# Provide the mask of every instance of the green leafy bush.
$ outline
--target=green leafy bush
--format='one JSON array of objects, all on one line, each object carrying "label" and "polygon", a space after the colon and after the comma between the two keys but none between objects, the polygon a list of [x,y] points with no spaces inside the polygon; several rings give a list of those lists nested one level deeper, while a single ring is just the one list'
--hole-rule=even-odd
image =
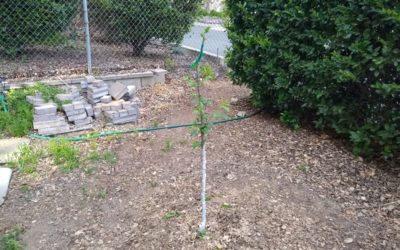
[{"label": "green leafy bush", "polygon": [[3,48],[8,55],[15,56],[26,46],[44,43],[48,43],[50,38],[54,36],[59,32],[63,32],[77,14],[78,1],[47,0],[3,0],[0,6],[0,48]]},{"label": "green leafy bush", "polygon": [[230,20],[228,26],[228,33],[233,45],[227,60],[228,66],[232,69],[231,76],[235,83],[247,85],[253,90],[252,98],[255,105],[265,107],[284,116],[282,120],[294,125],[296,119],[313,122],[317,128],[333,130],[339,135],[349,138],[354,146],[354,153],[358,155],[373,155],[380,154],[388,158],[399,152],[400,138],[400,2],[387,0],[377,1],[362,0],[338,1],[329,0],[321,1],[284,1],[226,0]]},{"label": "green leafy bush", "polygon": [[180,43],[184,36],[190,29],[196,17],[201,0],[122,0],[92,0],[90,7],[90,16],[92,24],[100,29],[106,41],[114,43],[126,43],[132,45],[134,54],[141,54],[148,43],[152,38],[162,39],[163,43]]}]

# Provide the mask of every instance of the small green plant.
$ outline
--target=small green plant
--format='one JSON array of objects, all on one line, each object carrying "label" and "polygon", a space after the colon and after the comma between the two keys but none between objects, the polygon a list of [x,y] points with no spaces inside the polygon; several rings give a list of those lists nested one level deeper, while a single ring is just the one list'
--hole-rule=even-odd
[{"label": "small green plant", "polygon": [[158,183],[155,181],[149,181],[150,187],[154,188],[158,186]]},{"label": "small green plant", "polygon": [[80,163],[79,158],[79,150],[72,145],[69,141],[50,141],[48,147],[50,155],[53,157],[54,163],[60,167],[63,171],[68,172],[79,167]]},{"label": "small green plant", "polygon": [[81,189],[81,191],[84,196],[88,196],[89,194],[89,188],[88,190],[87,186],[81,186],[80,191]]},{"label": "small green plant", "polygon": [[105,151],[104,153],[100,153],[97,151],[91,151],[86,158],[88,160],[95,162],[103,161],[107,163],[107,164],[114,165],[118,162],[117,157],[113,152],[109,151]]},{"label": "small green plant", "polygon": [[44,156],[44,150],[43,150],[36,146],[28,145],[30,144],[27,144],[20,146],[18,152],[14,153],[12,159],[9,163],[12,167],[16,168],[23,174],[31,174],[35,172],[40,159]]},{"label": "small green plant", "polygon": [[173,71],[176,67],[176,64],[174,60],[170,58],[166,58],[164,61],[164,65],[165,69],[169,71]]},{"label": "small green plant", "polygon": [[20,242],[20,238],[22,231],[22,229],[18,226],[14,228],[5,233],[4,235],[0,236],[0,250],[19,250],[24,248],[26,246]]},{"label": "small green plant", "polygon": [[308,173],[308,172],[310,168],[307,164],[304,163],[300,165],[299,164],[298,169],[304,173]]},{"label": "small green plant", "polygon": [[177,211],[173,210],[174,211],[170,211],[166,213],[165,214],[163,217],[164,220],[168,220],[179,217],[180,215],[181,214]]},{"label": "small green plant", "polygon": [[168,139],[164,141],[164,145],[162,149],[162,151],[166,153],[166,152],[170,152],[171,151],[175,148],[174,143],[171,139]]},{"label": "small green plant", "polygon": [[221,207],[225,209],[233,208],[232,207],[232,205],[228,203],[223,203]]},{"label": "small green plant", "polygon": [[97,198],[101,199],[105,199],[107,197],[108,193],[108,192],[106,188],[101,190],[97,193]]},{"label": "small green plant", "polygon": [[209,64],[204,65],[200,66],[200,74],[203,79],[207,81],[214,80],[216,79],[216,75],[211,65]]},{"label": "small green plant", "polygon": [[86,175],[92,175],[96,169],[96,167],[94,166],[88,166],[83,169],[83,170]]}]

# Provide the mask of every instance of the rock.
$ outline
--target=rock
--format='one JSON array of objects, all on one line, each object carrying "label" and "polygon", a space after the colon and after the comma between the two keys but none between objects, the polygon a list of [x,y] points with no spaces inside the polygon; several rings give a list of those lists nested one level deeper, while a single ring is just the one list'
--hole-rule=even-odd
[{"label": "rock", "polygon": [[245,117],[246,116],[246,112],[244,111],[240,111],[237,113],[237,117]]},{"label": "rock", "polygon": [[238,98],[232,97],[230,101],[231,105],[236,105],[238,102]]},{"label": "rock", "polygon": [[346,238],[344,241],[344,243],[349,244],[353,242],[353,239],[351,238]]}]

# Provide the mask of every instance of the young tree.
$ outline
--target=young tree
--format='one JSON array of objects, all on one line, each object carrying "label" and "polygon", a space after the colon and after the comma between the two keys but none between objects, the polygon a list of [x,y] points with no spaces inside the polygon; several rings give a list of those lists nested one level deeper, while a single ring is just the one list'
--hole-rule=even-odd
[{"label": "young tree", "polygon": [[[201,35],[202,39],[202,43],[200,53],[198,57],[191,67],[195,72],[195,79],[188,78],[186,79],[189,85],[194,91],[193,95],[195,103],[194,113],[196,114],[196,118],[192,126],[192,134],[200,136],[200,140],[194,143],[193,147],[201,147],[201,199],[202,217],[198,232],[199,237],[203,238],[206,234],[207,211],[206,204],[206,191],[207,169],[207,156],[206,145],[207,135],[213,122],[211,116],[206,112],[206,108],[211,102],[202,96],[201,88],[204,81],[211,80],[215,78],[214,72],[210,66],[201,66],[199,65],[203,55],[203,51],[206,35],[210,29],[208,26]],[[229,108],[227,103],[222,103],[221,108],[227,112]],[[225,115],[217,114],[212,117],[220,117]]]}]

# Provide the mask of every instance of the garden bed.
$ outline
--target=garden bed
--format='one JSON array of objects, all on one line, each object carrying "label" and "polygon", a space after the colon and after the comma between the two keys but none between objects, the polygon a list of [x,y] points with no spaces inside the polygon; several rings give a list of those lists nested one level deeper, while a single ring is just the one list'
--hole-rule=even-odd
[{"label": "garden bed", "polygon": [[[24,175],[15,171],[8,198],[0,210],[0,233],[19,225],[22,230],[21,241],[30,249],[266,249],[398,249],[400,240],[399,201],[399,174],[382,170],[382,166],[353,156],[343,144],[325,135],[302,129],[295,133],[282,125],[277,119],[262,114],[243,121],[213,126],[208,144],[209,163],[208,208],[209,215],[207,240],[200,240],[195,236],[200,219],[200,202],[199,151],[191,147],[190,129],[183,128],[153,132],[107,137],[71,144],[79,149],[80,167],[67,173],[56,166],[54,158],[46,155],[39,163],[33,174]],[[160,84],[140,90],[138,94],[142,102],[142,117],[137,125],[131,124],[115,127],[99,128],[98,132],[115,129],[121,130],[191,122],[193,118],[190,91],[179,77],[170,79],[168,84]],[[205,85],[205,95],[216,102],[238,98],[238,102],[232,105],[231,116],[240,111],[253,112],[249,104],[249,89],[232,85],[226,78],[220,78]],[[48,148],[47,141],[35,141],[31,144],[43,149]]]}]

